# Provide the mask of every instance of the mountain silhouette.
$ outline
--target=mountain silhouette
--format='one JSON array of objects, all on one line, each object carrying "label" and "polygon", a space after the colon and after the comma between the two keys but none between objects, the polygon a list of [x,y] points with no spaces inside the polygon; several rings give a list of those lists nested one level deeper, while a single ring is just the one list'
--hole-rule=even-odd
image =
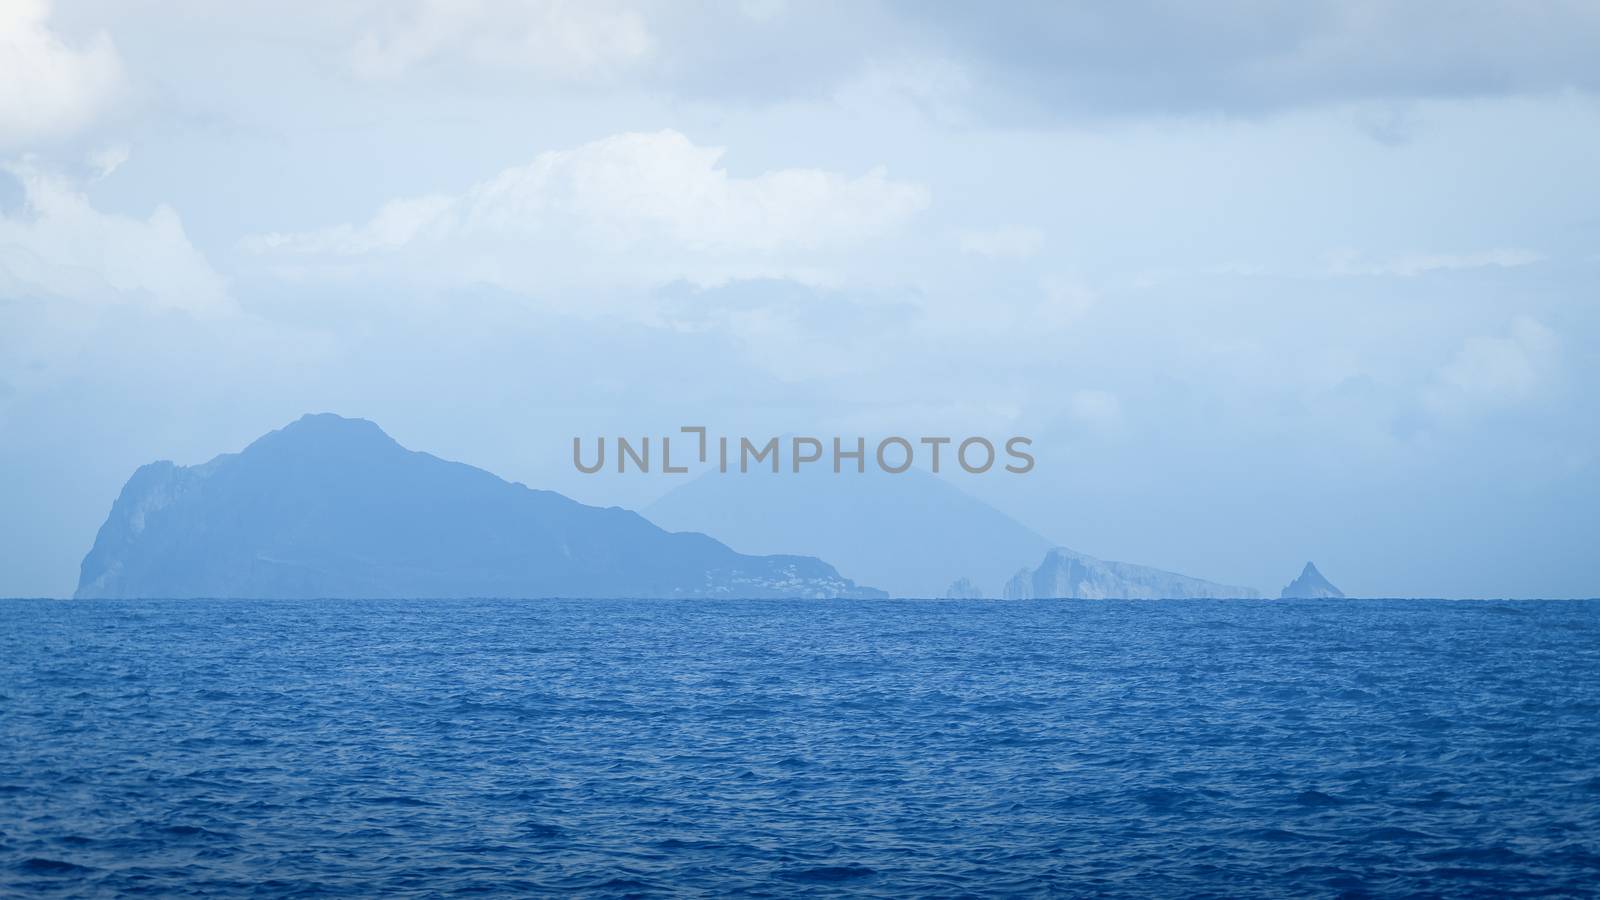
[{"label": "mountain silhouette", "polygon": [[160,461],[139,468],[125,485],[81,566],[77,597],[391,598],[520,597],[872,597],[883,592],[857,586],[820,559],[794,555],[746,556],[701,533],[667,533],[630,510],[586,506],[559,494],[509,483],[481,469],[405,449],[370,421],[312,414],[260,438],[238,454],[226,454],[193,468]]},{"label": "mountain silhouette", "polygon": [[847,576],[881,588],[898,597],[943,598],[958,580],[964,595],[998,597],[1002,585],[1018,568],[1036,561],[1056,544],[940,477],[915,468],[896,474],[879,471],[833,473],[827,464],[791,472],[708,472],[688,481],[641,511],[654,522],[669,529],[701,531],[726,541],[744,553],[769,553],[781,549],[827,558]]},{"label": "mountain silhouette", "polygon": [[1300,575],[1280,592],[1280,599],[1304,599],[1345,598],[1344,594],[1324,577],[1312,562],[1308,561]]}]

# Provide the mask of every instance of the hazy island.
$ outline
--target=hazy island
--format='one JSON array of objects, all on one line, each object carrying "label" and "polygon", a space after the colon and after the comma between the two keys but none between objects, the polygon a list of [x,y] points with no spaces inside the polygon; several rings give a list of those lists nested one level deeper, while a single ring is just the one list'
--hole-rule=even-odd
[{"label": "hazy island", "polygon": [[620,597],[881,598],[885,592],[857,585],[823,561],[808,556],[740,554],[702,533],[669,533],[628,509],[588,507],[562,495],[509,483],[481,469],[405,449],[370,421],[310,414],[234,453],[189,468],[162,461],[143,466],[127,481],[81,567],[77,598],[303,598]]},{"label": "hazy island", "polygon": [[[141,466],[125,484],[80,568],[76,598],[830,598],[945,597],[951,599],[1163,599],[1260,597],[1254,589],[1199,579],[1146,566],[1102,560],[1052,542],[931,474],[708,476],[691,479],[649,509],[650,520],[627,509],[590,507],[555,492],[531,489],[474,467],[405,449],[369,420],[310,414],[232,454],[190,467],[163,461]],[[1283,597],[1343,597],[1310,563]]]},{"label": "hazy island", "polygon": [[1300,575],[1280,591],[1280,599],[1343,599],[1345,594],[1326,579],[1313,563],[1308,561]]}]

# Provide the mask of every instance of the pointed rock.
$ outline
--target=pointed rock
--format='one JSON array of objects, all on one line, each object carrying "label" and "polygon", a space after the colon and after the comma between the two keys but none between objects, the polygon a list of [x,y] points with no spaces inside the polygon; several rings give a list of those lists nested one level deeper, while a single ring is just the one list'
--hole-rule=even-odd
[{"label": "pointed rock", "polygon": [[1305,599],[1344,598],[1345,594],[1327,580],[1317,569],[1312,562],[1307,562],[1300,575],[1280,592],[1280,599]]}]

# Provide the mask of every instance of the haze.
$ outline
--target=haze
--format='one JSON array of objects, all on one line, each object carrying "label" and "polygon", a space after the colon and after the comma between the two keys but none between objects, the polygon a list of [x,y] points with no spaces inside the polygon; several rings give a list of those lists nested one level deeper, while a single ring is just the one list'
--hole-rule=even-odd
[{"label": "haze", "polygon": [[1351,596],[1598,596],[1600,330],[1600,7],[1587,3],[1256,3],[972,6],[880,3],[809,4],[8,2],[0,13],[0,595],[67,595],[110,503],[135,467],[159,458],[198,464],[312,411],[371,418],[404,444],[590,503],[643,507],[677,484],[670,475],[579,475],[570,462],[573,436],[667,434],[690,422],[727,434],[1028,434],[1038,465],[1024,477],[948,477],[1048,539],[1089,553],[1276,591],[1310,558]]}]

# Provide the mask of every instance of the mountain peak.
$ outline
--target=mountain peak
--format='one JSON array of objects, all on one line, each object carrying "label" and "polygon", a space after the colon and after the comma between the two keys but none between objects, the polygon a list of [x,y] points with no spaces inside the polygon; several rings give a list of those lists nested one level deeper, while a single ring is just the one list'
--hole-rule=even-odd
[{"label": "mountain peak", "polygon": [[80,568],[79,597],[393,598],[400,597],[875,597],[883,592],[857,585],[820,560],[804,556],[740,554],[702,534],[665,532],[630,511],[585,506],[558,494],[516,486],[480,469],[405,449],[370,421],[323,413],[305,416],[256,440],[245,449],[190,468],[163,462],[141,467],[125,485]]},{"label": "mountain peak", "polygon": [[257,439],[242,451],[247,455],[259,456],[287,453],[295,455],[332,455],[361,454],[386,451],[406,451],[374,422],[365,419],[344,417],[333,413],[309,413],[294,421]]},{"label": "mountain peak", "polygon": [[828,560],[849,577],[902,597],[942,597],[958,578],[993,590],[1022,565],[1036,563],[1053,542],[961,489],[951,480],[914,467],[896,475],[869,467],[865,474],[835,474],[824,464],[794,474],[718,472],[714,469],[681,484],[643,511],[649,520],[672,531],[695,531],[730,540],[738,550],[751,553],[804,553]]},{"label": "mountain peak", "polygon": [[378,425],[370,420],[343,416],[329,412],[304,414],[298,419],[275,432],[298,436],[341,434],[379,436],[387,440],[392,440]]},{"label": "mountain peak", "polygon": [[1313,562],[1307,561],[1300,575],[1280,592],[1280,599],[1304,599],[1343,598],[1345,595],[1322,575]]}]

